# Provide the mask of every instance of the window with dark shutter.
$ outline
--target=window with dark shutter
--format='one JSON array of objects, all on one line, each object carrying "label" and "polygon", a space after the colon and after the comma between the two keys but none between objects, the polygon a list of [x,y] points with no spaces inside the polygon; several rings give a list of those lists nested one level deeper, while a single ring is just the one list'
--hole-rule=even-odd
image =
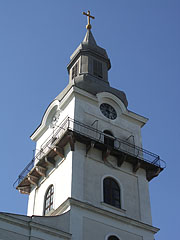
[{"label": "window with dark shutter", "polygon": [[120,208],[121,208],[120,195],[120,188],[118,184],[113,178],[109,177],[108,177],[103,180],[103,189],[104,199],[104,203],[106,203],[115,207]]},{"label": "window with dark shutter", "polygon": [[102,70],[102,63],[98,61],[94,60],[93,61],[93,73],[94,75],[99,77],[102,78],[103,77]]}]

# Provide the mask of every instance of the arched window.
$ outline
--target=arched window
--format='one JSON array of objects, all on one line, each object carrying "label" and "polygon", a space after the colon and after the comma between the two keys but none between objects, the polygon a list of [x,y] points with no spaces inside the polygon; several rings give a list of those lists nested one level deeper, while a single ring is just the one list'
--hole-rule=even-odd
[{"label": "arched window", "polygon": [[50,186],[47,190],[44,201],[44,215],[46,215],[53,207],[53,203],[54,189],[53,185],[50,185]]},{"label": "arched window", "polygon": [[119,240],[119,238],[115,236],[110,236],[109,235],[108,240]]},{"label": "arched window", "polygon": [[114,148],[114,137],[112,133],[108,130],[105,130],[104,133],[105,134],[104,137],[104,144],[110,147]]},{"label": "arched window", "polygon": [[108,177],[103,180],[103,191],[104,203],[106,203],[115,207],[120,208],[121,208],[120,193],[121,195],[120,190],[120,188],[118,184],[113,178],[109,177]]}]

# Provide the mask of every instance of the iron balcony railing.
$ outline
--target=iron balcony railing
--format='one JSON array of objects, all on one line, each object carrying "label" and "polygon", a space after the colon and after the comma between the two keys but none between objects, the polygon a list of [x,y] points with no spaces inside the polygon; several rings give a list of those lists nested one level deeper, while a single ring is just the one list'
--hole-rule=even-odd
[{"label": "iron balcony railing", "polygon": [[166,166],[164,161],[160,159],[161,158],[157,155],[149,151],[134,145],[126,140],[125,140],[108,135],[101,131],[83,123],[79,121],[67,117],[60,125],[56,127],[56,128],[46,141],[41,145],[41,148],[30,162],[20,174],[14,184],[15,187],[15,185],[20,183],[31,170],[38,162],[39,160],[46,156],[47,152],[64,136],[66,132],[70,131],[89,139],[90,139],[95,142],[107,145],[108,148],[108,142],[104,140],[106,139],[110,139],[111,145],[110,147],[112,148],[112,141],[113,143],[113,149],[117,150],[123,153],[124,153],[141,160],[154,165],[163,169]]}]

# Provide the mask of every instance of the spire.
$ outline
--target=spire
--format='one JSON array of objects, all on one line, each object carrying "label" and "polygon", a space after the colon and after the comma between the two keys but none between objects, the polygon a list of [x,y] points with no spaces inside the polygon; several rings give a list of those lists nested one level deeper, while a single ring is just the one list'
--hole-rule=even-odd
[{"label": "spire", "polygon": [[90,52],[93,54],[97,54],[103,58],[107,62],[108,66],[108,71],[111,67],[110,61],[109,59],[105,49],[104,49],[99,46],[98,46],[92,33],[90,29],[87,29],[86,35],[81,43],[73,53],[70,58],[70,59],[72,62],[74,58],[77,57],[78,53],[82,55],[82,51],[87,51],[89,56]]},{"label": "spire", "polygon": [[84,44],[92,45],[93,46],[97,46],[96,42],[90,29],[87,29],[87,31],[83,41]]},{"label": "spire", "polygon": [[82,43],[85,44],[93,46],[97,46],[96,42],[92,34],[91,29],[92,27],[90,23],[90,18],[95,19],[95,17],[90,15],[90,11],[87,11],[87,13],[83,12],[84,13],[82,14],[87,16],[87,23],[86,27],[87,31],[84,39]]},{"label": "spire", "polygon": [[79,88],[84,90],[94,95],[100,92],[109,92],[113,94],[119,98],[124,104],[127,107],[128,104],[125,93],[111,87],[108,80],[108,72],[111,67],[111,63],[109,58],[105,49],[101,47],[97,44],[91,31],[90,18],[94,19],[94,17],[90,15],[90,10],[86,13],[84,12],[82,13],[88,17],[88,22],[86,27],[87,31],[85,36],[83,40],[73,53],[70,58],[70,62],[67,67],[68,72],[69,76],[69,84],[74,85]]}]

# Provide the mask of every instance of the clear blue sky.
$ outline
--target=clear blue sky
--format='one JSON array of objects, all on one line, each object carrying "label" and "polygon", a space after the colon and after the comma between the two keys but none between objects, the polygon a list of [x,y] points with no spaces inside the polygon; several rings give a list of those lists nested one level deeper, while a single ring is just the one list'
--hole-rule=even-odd
[{"label": "clear blue sky", "polygon": [[109,73],[110,85],[126,92],[129,103],[129,109],[149,118],[149,123],[142,129],[143,147],[160,155],[167,163],[166,170],[150,182],[150,189],[153,224],[162,229],[156,236],[156,240],[179,239],[180,191],[179,169],[180,117],[179,106],[180,72],[180,0],[119,0],[115,1],[79,0],[74,1],[56,0],[0,0],[0,98],[1,110],[0,125],[1,133],[0,144],[1,148],[0,181],[1,188],[0,203],[0,211],[26,214],[27,196],[19,193],[12,186],[18,175],[31,159],[35,145],[29,137],[39,124],[43,114],[49,104],[68,83],[68,76],[66,68],[69,61],[69,57],[83,39],[86,31],[86,19],[81,12],[89,9],[96,18],[92,23],[94,36],[98,44],[106,49],[111,60],[112,67]]}]

